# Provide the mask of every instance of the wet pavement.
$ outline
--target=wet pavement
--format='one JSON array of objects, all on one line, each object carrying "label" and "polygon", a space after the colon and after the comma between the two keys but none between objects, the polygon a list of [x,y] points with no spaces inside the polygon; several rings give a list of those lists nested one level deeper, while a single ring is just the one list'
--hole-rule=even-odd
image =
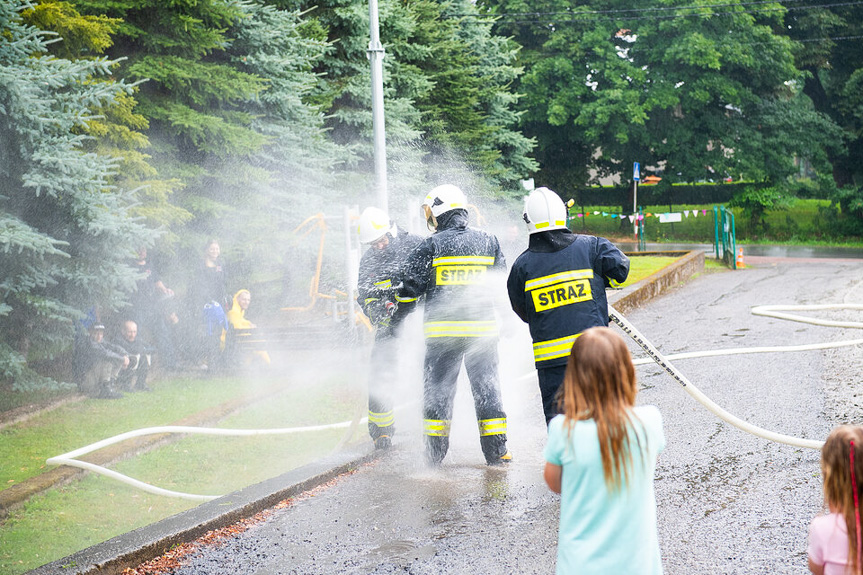
[{"label": "wet pavement", "polygon": [[[501,344],[501,372],[514,462],[504,468],[486,468],[479,447],[470,394],[463,380],[456,401],[451,450],[440,470],[423,467],[418,407],[414,405],[398,413],[399,434],[395,450],[272,514],[269,518],[216,547],[204,547],[186,558],[175,574],[349,574],[554,573],[559,498],[546,489],[541,476],[545,429],[531,364],[529,339],[523,325],[507,322]],[[807,574],[805,549],[809,520],[822,509],[818,451],[774,443],[745,433],[717,419],[654,365],[639,366],[639,403],[657,405],[663,414],[668,446],[660,458],[656,481],[660,543],[666,574]],[[861,337],[860,330],[830,328],[750,315],[751,306],[773,304],[863,303],[863,261],[827,260],[818,263],[767,262],[738,271],[704,274],[629,314],[628,319],[665,354],[713,349],[804,344]],[[820,351],[729,356],[679,360],[675,365],[702,391],[734,415],[771,431],[812,439],[823,439],[834,425],[863,420],[859,390],[863,384],[863,349],[859,347]],[[861,312],[823,311],[818,316],[861,321]],[[402,401],[416,399],[416,391],[408,389]]]}]

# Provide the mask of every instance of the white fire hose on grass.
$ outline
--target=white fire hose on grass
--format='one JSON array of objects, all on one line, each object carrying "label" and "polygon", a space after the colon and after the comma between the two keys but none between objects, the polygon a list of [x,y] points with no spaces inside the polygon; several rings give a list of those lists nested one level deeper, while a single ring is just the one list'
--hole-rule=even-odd
[{"label": "white fire hose on grass", "polygon": [[346,421],[341,423],[303,427],[267,429],[234,429],[181,426],[166,426],[142,428],[114,436],[70,452],[50,458],[45,462],[50,465],[66,465],[85,469],[111,478],[149,493],[159,495],[196,501],[209,501],[222,496],[218,495],[199,495],[163,489],[135,479],[104,467],[77,459],[79,457],[108,446],[131,438],[166,433],[229,436],[281,435],[345,428],[356,426],[357,421]]},{"label": "white fire hose on grass", "polygon": [[[762,438],[798,447],[820,449],[823,445],[824,441],[799,438],[770,431],[751,424],[733,415],[715,403],[696,387],[627,320],[609,304],[609,316],[637,345],[647,353],[650,359],[638,360],[636,364],[648,363],[653,360],[683,386],[684,390],[718,417],[742,430]],[[817,325],[852,328],[863,328],[863,322],[842,322],[827,320],[821,320],[780,312],[789,311],[812,311],[846,309],[863,310],[863,304],[824,304],[816,305],[759,306],[752,308],[751,313]],[[813,350],[858,345],[863,344],[863,339],[851,340],[796,346],[763,347],[686,353],[669,356],[675,358],[686,358],[738,354]]]}]

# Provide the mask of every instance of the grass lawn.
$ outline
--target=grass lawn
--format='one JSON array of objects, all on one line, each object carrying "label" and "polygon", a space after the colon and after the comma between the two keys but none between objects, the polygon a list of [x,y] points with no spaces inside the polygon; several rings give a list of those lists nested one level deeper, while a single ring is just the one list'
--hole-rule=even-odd
[{"label": "grass lawn", "polygon": [[[272,387],[279,377],[249,379],[229,378],[182,378],[159,380],[151,394],[128,394],[121,400],[86,400],[72,403],[1,431],[0,466],[5,476],[4,485],[42,472],[45,459],[132,429],[168,424],[196,412],[246,394]],[[197,502],[148,494],[114,480],[89,473],[80,480],[35,496],[0,523],[0,575],[10,575],[24,572],[110,538],[193,507]],[[207,495],[222,495],[283,473],[326,456],[341,442],[345,429],[288,435],[243,437],[187,436],[111,465],[114,470],[134,478],[170,490]],[[356,363],[338,369],[331,365],[317,372],[314,379],[299,371],[283,376],[284,389],[264,401],[255,402],[214,425],[223,428],[263,429],[306,426],[350,421],[365,393],[356,376]],[[364,424],[356,431],[362,438],[367,434]]]},{"label": "grass lawn", "polygon": [[21,423],[0,430],[0,491],[44,471],[46,459],[123,432],[143,427],[167,425],[193,413],[215,406],[246,393],[253,393],[264,386],[264,381],[245,382],[241,385],[230,379],[175,378],[159,381],[158,393],[126,394],[122,399],[109,401],[90,398],[66,404]]},{"label": "grass lawn", "polygon": [[[742,243],[753,242],[832,245],[856,245],[835,241],[830,242],[823,239],[829,234],[821,212],[830,208],[830,201],[817,199],[797,199],[789,210],[768,211],[765,216],[766,228],[753,225],[740,208],[730,209],[734,215],[737,240]],[[645,216],[645,234],[647,242],[680,242],[713,243],[714,236],[713,205],[676,204],[672,205],[651,205],[641,207]],[[624,237],[631,240],[633,236],[633,227],[626,219],[622,225],[620,218],[610,216],[618,213],[620,209],[607,206],[574,206],[570,211],[572,215],[587,212],[587,217],[574,217],[571,222],[572,231],[607,237]],[[683,221],[671,223],[660,223],[656,215],[668,212],[681,212]]]},{"label": "grass lawn", "polygon": [[622,284],[622,288],[632,285],[678,260],[678,257],[670,256],[634,256],[630,258],[630,271],[626,281]]}]

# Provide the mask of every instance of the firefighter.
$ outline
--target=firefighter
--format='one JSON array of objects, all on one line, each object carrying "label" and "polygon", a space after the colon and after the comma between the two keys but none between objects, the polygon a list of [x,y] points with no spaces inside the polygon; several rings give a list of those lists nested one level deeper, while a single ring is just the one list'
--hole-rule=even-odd
[{"label": "firefighter", "polygon": [[369,249],[363,254],[359,266],[357,303],[375,327],[375,338],[371,354],[371,375],[368,386],[368,424],[370,436],[378,449],[390,448],[394,430],[393,389],[396,384],[398,351],[397,339],[403,320],[416,307],[417,299],[412,297],[402,298],[398,296],[396,288],[398,284],[397,275],[411,251],[421,242],[421,238],[398,228],[384,211],[374,207],[364,209],[360,217],[358,229],[360,242],[369,245]]},{"label": "firefighter", "polygon": [[573,343],[580,333],[593,326],[608,326],[609,320],[605,287],[617,287],[627,279],[630,259],[607,239],[574,233],[566,227],[567,209],[560,197],[550,189],[542,187],[531,192],[525,201],[523,215],[529,231],[529,246],[515,261],[506,283],[512,309],[529,326],[544,411],[547,423],[559,412],[557,398]]},{"label": "firefighter", "polygon": [[458,375],[463,361],[470,381],[478,423],[481,447],[487,463],[493,465],[509,462],[511,458],[506,446],[506,415],[503,410],[498,375],[498,329],[495,317],[490,276],[493,272],[505,273],[506,265],[496,236],[468,227],[467,203],[463,192],[453,184],[435,187],[423,201],[424,214],[432,235],[424,240],[411,255],[400,292],[405,297],[425,297],[424,328],[426,347],[424,366],[423,412],[426,459],[433,466],[440,465],[448,450],[450,428]]}]

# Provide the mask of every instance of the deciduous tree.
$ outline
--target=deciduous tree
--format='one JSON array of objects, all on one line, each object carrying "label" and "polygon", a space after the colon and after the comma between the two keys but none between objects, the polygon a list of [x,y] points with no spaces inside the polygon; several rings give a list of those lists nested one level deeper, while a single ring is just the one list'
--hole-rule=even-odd
[{"label": "deciduous tree", "polygon": [[519,56],[527,71],[521,80],[526,134],[537,137],[543,176],[550,169],[551,185],[569,186],[597,181],[601,176],[628,174],[633,161],[664,168],[664,178],[676,181],[718,180],[727,177],[780,182],[793,171],[793,155],[812,145],[824,146],[835,134],[830,122],[799,95],[800,74],[794,65],[791,41],[773,31],[781,24],[784,11],[779,3],[752,6],[737,1],[718,4],[649,1],[636,6],[617,0],[598,0],[573,6],[558,0],[545,0],[528,6],[519,0],[483,0],[488,13],[499,15],[498,31],[512,35],[525,48]]}]

